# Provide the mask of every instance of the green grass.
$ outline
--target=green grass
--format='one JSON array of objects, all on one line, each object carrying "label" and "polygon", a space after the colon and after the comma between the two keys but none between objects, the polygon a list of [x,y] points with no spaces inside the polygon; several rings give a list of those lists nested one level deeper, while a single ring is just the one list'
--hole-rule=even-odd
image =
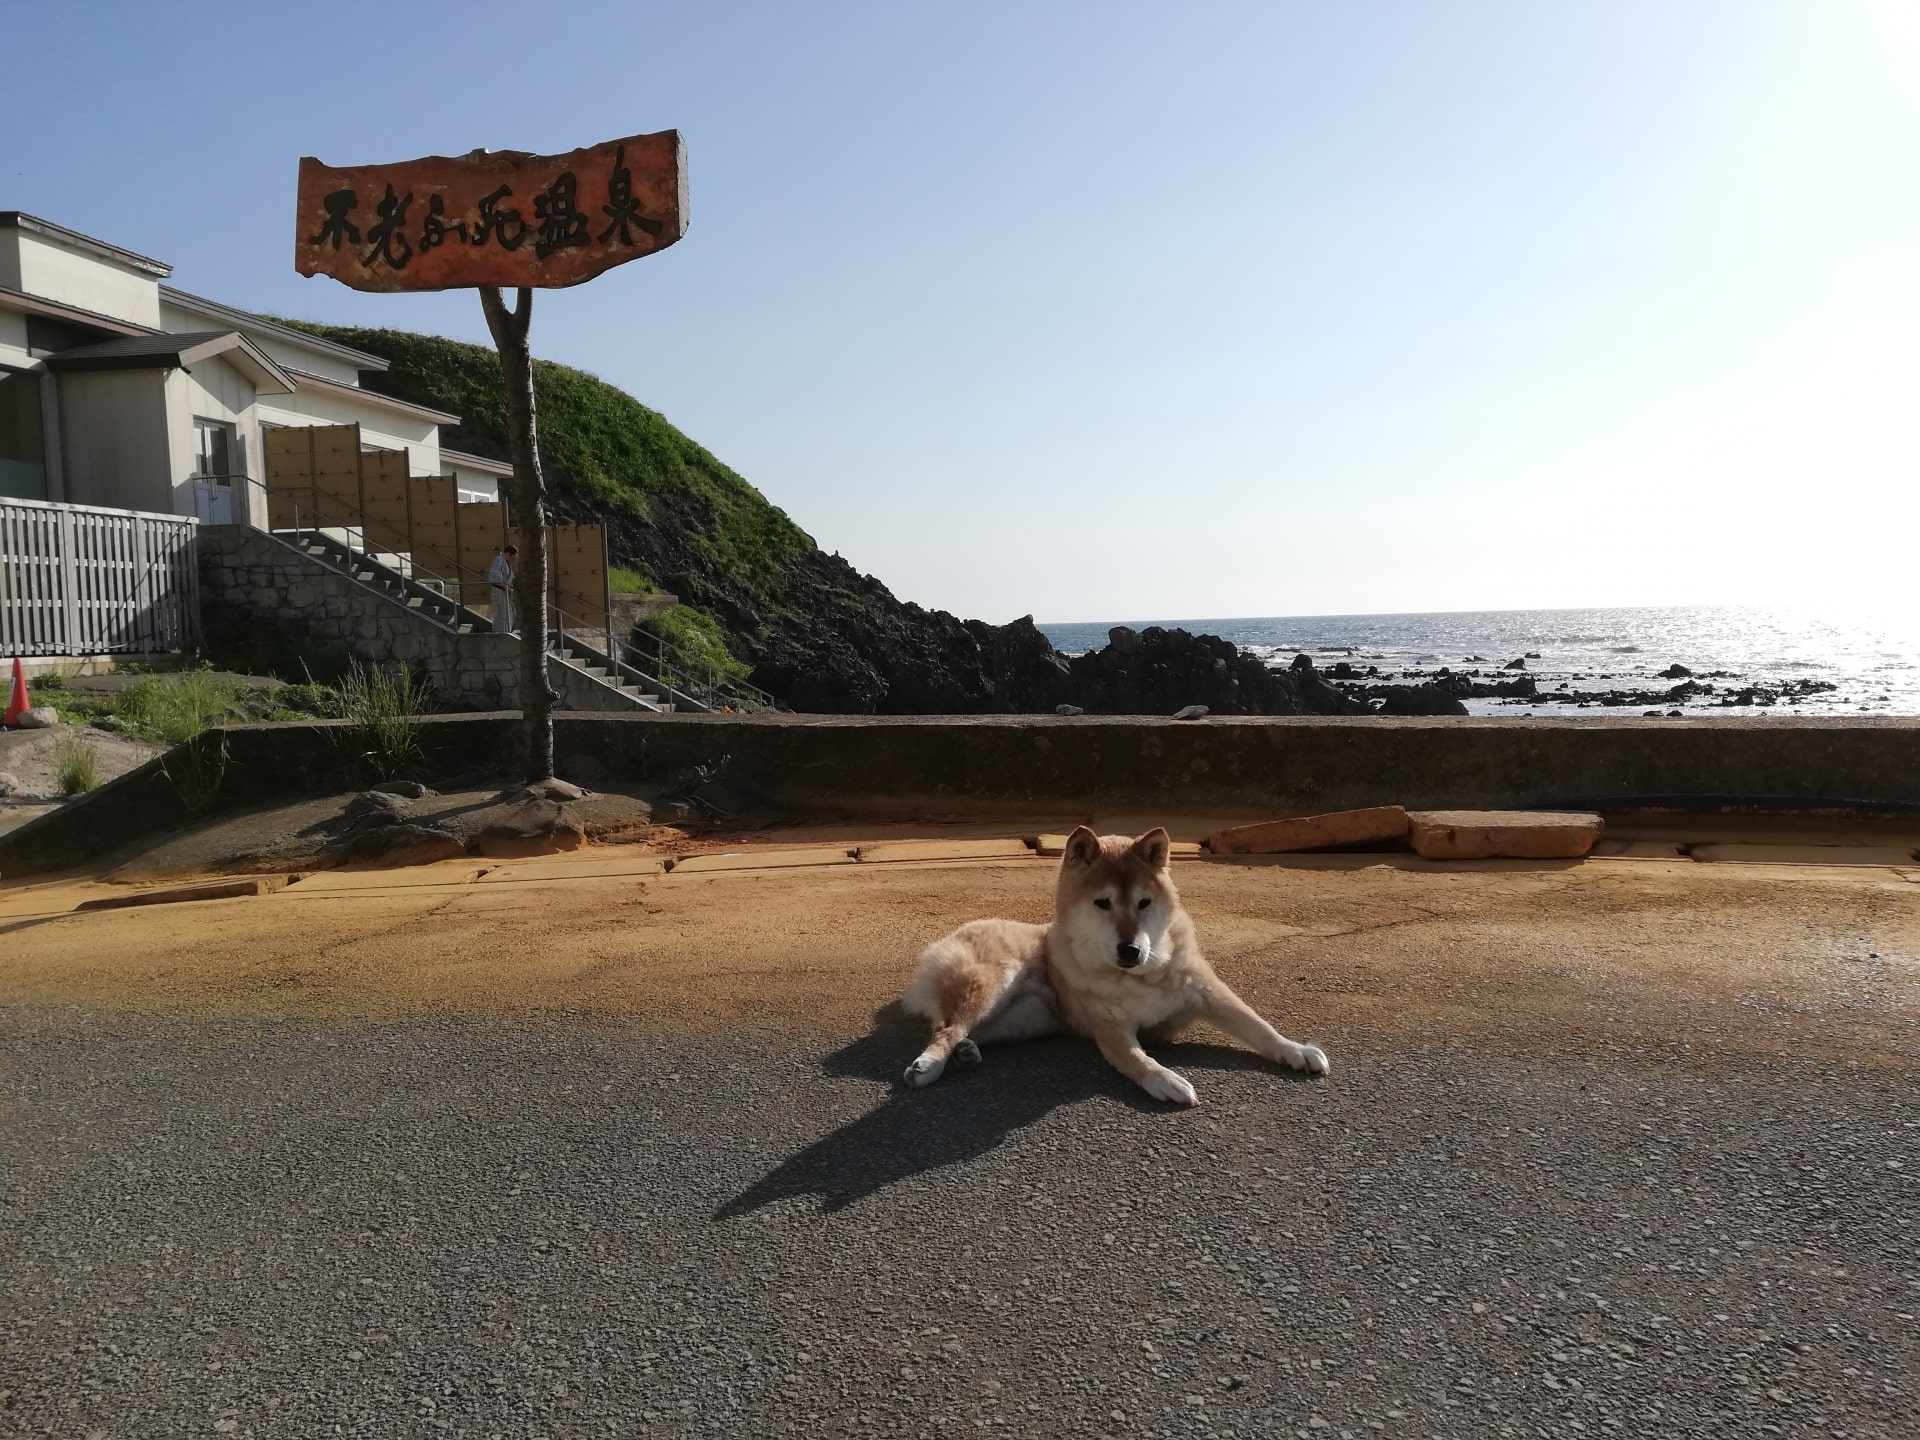
[{"label": "green grass", "polygon": [[640,628],[673,643],[701,669],[697,676],[683,677],[669,674],[659,677],[668,680],[690,678],[705,681],[709,669],[724,679],[745,680],[750,676],[750,667],[737,659],[729,652],[724,636],[716,622],[701,611],[685,605],[678,605],[670,609],[647,617],[641,623]]},{"label": "green grass", "polygon": [[84,729],[70,727],[63,730],[56,742],[55,757],[57,779],[62,795],[69,796],[90,792],[99,785],[101,778],[97,753]]},{"label": "green grass", "polygon": [[653,592],[656,588],[646,576],[636,569],[618,565],[610,567],[608,577],[610,590],[616,594],[643,594]]},{"label": "green grass", "polygon": [[239,684],[218,678],[205,668],[143,678],[115,694],[106,712],[119,722],[115,728],[171,746],[192,740],[211,727],[235,716],[237,705],[245,689]]}]

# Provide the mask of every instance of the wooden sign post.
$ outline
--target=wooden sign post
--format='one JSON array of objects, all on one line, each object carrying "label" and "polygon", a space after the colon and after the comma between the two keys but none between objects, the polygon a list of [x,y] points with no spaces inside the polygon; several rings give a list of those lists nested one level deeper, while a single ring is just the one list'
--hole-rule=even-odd
[{"label": "wooden sign post", "polygon": [[[533,289],[573,286],[626,261],[661,250],[684,236],[687,220],[684,146],[678,130],[627,138],[557,156],[485,151],[382,165],[334,168],[308,156],[300,162],[295,267],[302,275],[326,274],[358,290],[387,292],[476,287],[501,360],[521,550],[514,589],[521,641],[519,683],[527,780],[534,783],[554,773],[553,691],[546,676],[549,641],[546,498],[537,444],[532,361],[528,339]],[[507,285],[518,290],[511,310],[500,292]]]}]

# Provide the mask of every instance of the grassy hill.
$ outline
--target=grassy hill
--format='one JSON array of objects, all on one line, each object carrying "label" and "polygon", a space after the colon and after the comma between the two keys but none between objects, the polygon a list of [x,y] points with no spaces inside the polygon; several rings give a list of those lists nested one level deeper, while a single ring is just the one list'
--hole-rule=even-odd
[{"label": "grassy hill", "polygon": [[[680,596],[686,608],[668,621],[683,642],[721,644],[752,667],[754,680],[801,709],[858,712],[1011,709],[986,672],[993,658],[981,650],[981,637],[993,629],[898,601],[881,583],[829,555],[749,482],[635,398],[584,371],[536,360],[537,415],[544,472],[557,519],[607,525],[613,562]],[[463,417],[441,432],[448,447],[507,460],[503,380],[492,349],[401,331],[280,321],[388,360],[391,369],[362,377],[368,388]]]}]

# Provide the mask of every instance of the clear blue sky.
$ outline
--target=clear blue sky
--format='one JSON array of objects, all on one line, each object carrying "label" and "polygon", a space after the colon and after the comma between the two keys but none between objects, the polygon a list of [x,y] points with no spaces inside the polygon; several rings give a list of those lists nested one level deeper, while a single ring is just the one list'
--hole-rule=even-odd
[{"label": "clear blue sky", "polygon": [[537,303],[535,349],[618,382],[735,466],[817,538],[913,600],[987,618],[1106,619],[1720,601],[1913,602],[1920,528],[1920,0],[1596,0],[1592,3],[947,4],[114,4],[0,0],[8,61],[0,208],[21,208],[173,262],[179,286],[268,312],[485,338],[473,295],[367,296],[291,270],[292,201],[300,155],[346,165],[487,147],[551,150],[677,125],[688,144],[692,227],[678,247]]}]

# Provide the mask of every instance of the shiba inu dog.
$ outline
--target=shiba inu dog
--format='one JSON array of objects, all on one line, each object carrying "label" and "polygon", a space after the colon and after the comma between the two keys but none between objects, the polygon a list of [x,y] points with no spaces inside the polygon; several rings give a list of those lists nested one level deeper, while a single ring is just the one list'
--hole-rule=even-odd
[{"label": "shiba inu dog", "polygon": [[1062,1030],[1092,1038],[1110,1064],[1156,1098],[1187,1106],[1199,1103],[1191,1083],[1147,1054],[1140,1042],[1167,1040],[1195,1019],[1205,1018],[1273,1062],[1323,1075],[1330,1067],[1324,1051],[1283,1037],[1226,985],[1206,963],[1168,868],[1170,836],[1159,827],[1136,838],[1098,835],[1083,825],[1069,837],[1058,874],[1053,921],[1048,926],[994,918],[971,922],[927,947],[901,1003],[908,1012],[927,1018],[935,1027],[928,1045],[904,1073],[907,1083],[923,1087],[938,1079],[948,1063],[979,1063],[980,1045],[1036,1038]]}]

